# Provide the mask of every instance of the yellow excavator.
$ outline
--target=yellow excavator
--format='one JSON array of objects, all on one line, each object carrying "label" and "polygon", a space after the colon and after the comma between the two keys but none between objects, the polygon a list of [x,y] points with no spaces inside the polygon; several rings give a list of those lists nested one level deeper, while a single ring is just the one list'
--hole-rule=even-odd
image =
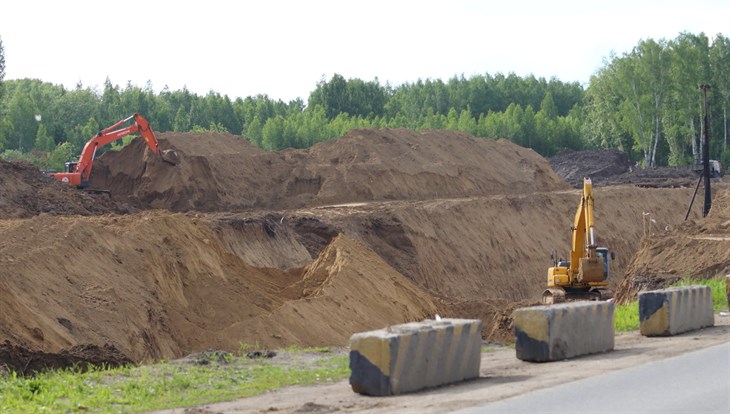
[{"label": "yellow excavator", "polygon": [[567,261],[559,258],[553,253],[552,258],[554,265],[548,269],[547,288],[543,293],[541,300],[543,304],[550,304],[564,302],[570,300],[606,300],[611,298],[612,294],[608,289],[608,283],[610,259],[615,257],[606,247],[597,247],[595,240],[594,227],[594,211],[591,179],[586,177],[584,181],[583,190],[580,203],[576,212],[572,230],[572,241],[571,250]]}]

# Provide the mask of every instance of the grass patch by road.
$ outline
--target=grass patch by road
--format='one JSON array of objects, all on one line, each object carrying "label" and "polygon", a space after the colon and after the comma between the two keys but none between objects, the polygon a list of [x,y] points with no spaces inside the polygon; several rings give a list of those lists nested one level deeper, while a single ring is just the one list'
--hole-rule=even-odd
[{"label": "grass patch by road", "polygon": [[673,284],[672,287],[681,286],[704,285],[709,286],[711,289],[713,301],[713,307],[715,312],[724,311],[728,309],[728,305],[726,291],[726,287],[725,276],[702,280],[694,279],[683,279]]},{"label": "grass patch by road", "polygon": [[638,330],[640,326],[638,305],[638,301],[634,301],[628,304],[616,306],[614,313],[614,327],[616,332],[625,332],[634,330]]},{"label": "grass patch by road", "polygon": [[291,385],[304,385],[337,381],[349,376],[349,357],[342,351],[332,352],[327,348],[307,349],[286,348],[272,358],[251,358],[222,353],[209,354],[201,353],[197,357],[165,363],[109,369],[93,369],[87,372],[68,370],[46,372],[33,377],[23,377],[12,374],[0,380],[0,413],[11,413],[138,412],[210,403],[246,397]]},{"label": "grass patch by road", "polygon": [[[710,286],[712,294],[714,311],[717,312],[723,311],[728,309],[728,305],[726,293],[725,277],[716,277],[716,278],[700,280],[701,279],[684,279],[671,285],[670,287],[700,285]],[[625,305],[620,305],[615,308],[614,319],[616,332],[622,332],[638,330],[640,326],[639,315],[638,300]]]}]

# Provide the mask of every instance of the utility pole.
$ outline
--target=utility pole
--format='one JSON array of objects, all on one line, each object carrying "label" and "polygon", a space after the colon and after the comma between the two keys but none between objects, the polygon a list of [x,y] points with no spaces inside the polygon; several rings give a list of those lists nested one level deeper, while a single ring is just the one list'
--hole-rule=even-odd
[{"label": "utility pole", "polygon": [[706,84],[701,84],[699,89],[702,89],[704,97],[703,112],[703,127],[702,131],[703,137],[702,136],[703,150],[703,172],[705,192],[705,197],[703,211],[703,217],[707,216],[711,208],[711,196],[710,179],[709,156],[708,128],[707,103],[707,90],[710,89],[710,85]]}]

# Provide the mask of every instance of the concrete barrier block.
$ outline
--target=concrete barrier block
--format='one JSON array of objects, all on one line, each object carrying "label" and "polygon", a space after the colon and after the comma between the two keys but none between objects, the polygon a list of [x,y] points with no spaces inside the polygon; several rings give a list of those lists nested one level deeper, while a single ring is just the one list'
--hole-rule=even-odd
[{"label": "concrete barrier block", "polygon": [[514,327],[516,338],[516,357],[521,360],[535,362],[543,362],[561,360],[583,355],[609,351],[614,348],[614,304],[610,302],[591,302],[585,301],[543,306],[520,308],[514,311]]},{"label": "concrete barrier block", "polygon": [[396,325],[384,329],[354,334],[350,340],[350,381],[353,391],[362,394],[377,396],[396,395],[478,377],[481,359],[481,340],[482,320],[440,319]]},{"label": "concrete barrier block", "polygon": [[707,286],[685,286],[639,293],[639,307],[640,333],[645,336],[669,336],[714,325],[714,314],[711,288]]}]

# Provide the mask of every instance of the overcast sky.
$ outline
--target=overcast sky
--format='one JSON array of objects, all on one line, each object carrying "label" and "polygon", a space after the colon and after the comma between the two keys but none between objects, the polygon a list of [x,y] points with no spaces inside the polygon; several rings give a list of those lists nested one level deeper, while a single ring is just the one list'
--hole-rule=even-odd
[{"label": "overcast sky", "polygon": [[263,94],[286,101],[300,97],[305,101],[320,79],[335,75],[397,85],[422,79],[447,79],[455,75],[511,73],[586,83],[612,51],[619,55],[631,50],[642,39],[674,39],[682,32],[730,35],[730,0],[602,0],[505,0],[501,1],[359,0],[158,1],[9,0],[0,7],[0,35],[5,51],[6,79],[34,78],[72,88],[78,83],[100,89],[107,77],[116,85],[126,86],[128,82],[143,87],[150,80],[156,93],[167,85],[171,90],[186,89],[203,96],[211,90],[232,98]]}]

